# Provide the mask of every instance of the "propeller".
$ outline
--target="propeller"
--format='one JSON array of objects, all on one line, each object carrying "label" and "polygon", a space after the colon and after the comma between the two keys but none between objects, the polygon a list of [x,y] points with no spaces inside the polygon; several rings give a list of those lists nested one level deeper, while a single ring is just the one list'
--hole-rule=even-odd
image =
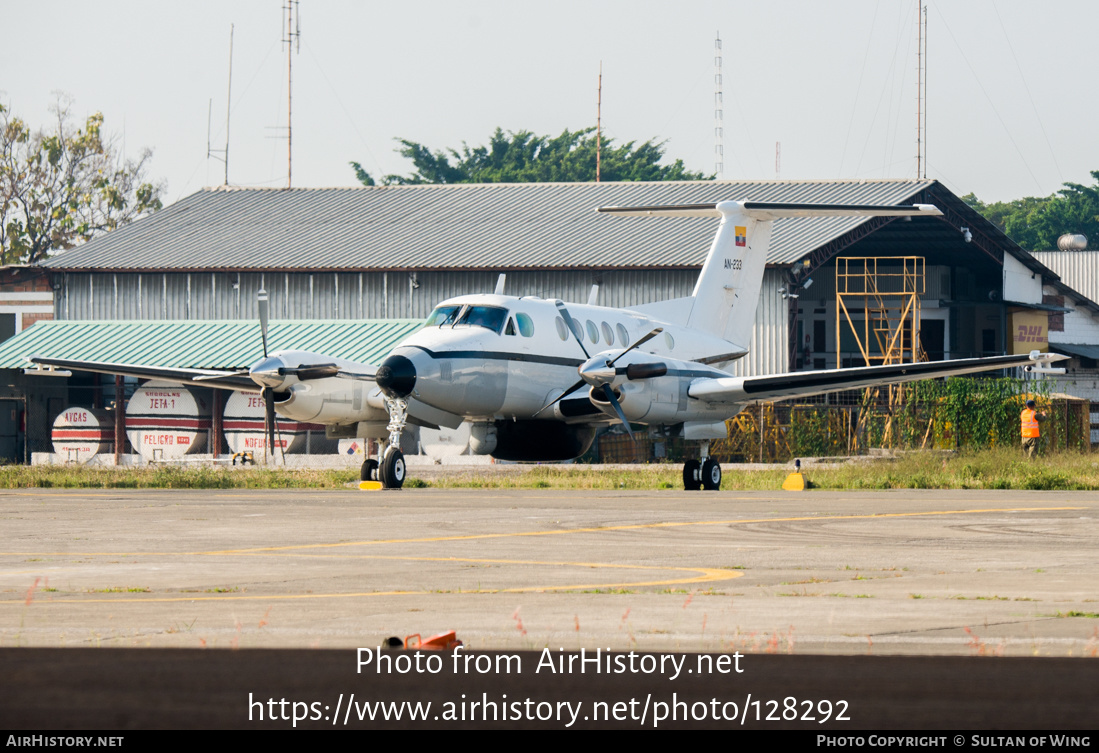
[{"label": "propeller", "polygon": [[[625,367],[615,367],[616,363],[628,353],[644,344],[662,332],[664,328],[656,328],[640,338],[612,359],[600,359],[591,357],[584,346],[580,335],[576,337],[588,360],[577,369],[581,378],[560,395],[537,412],[535,416],[540,414],[582,387],[586,384],[598,389],[606,400],[610,404],[629,435],[633,439],[632,429],[610,384],[616,376],[623,374],[630,380],[658,377],[667,373],[667,367],[664,363],[630,364]],[[580,325],[572,326],[573,320],[565,308],[563,303],[559,301],[557,306],[575,335]]]},{"label": "propeller", "polygon": [[[277,427],[277,420],[274,408],[274,389],[268,385],[264,385],[261,392],[261,396],[264,402],[265,410],[265,427],[267,452],[274,458]],[[257,306],[260,323],[263,352],[265,360],[269,357],[268,352],[269,298],[267,291],[262,288],[257,293]],[[279,369],[280,375],[283,370]]]},{"label": "propeller", "polygon": [[267,337],[269,317],[269,299],[267,291],[261,288],[257,294],[257,305],[260,324],[264,358],[268,358],[268,341]]}]

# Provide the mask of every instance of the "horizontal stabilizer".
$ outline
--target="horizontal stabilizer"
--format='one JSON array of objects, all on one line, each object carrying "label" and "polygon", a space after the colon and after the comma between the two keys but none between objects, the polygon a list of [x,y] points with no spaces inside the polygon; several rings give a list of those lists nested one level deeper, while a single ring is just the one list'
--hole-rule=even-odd
[{"label": "horizontal stabilizer", "polygon": [[755,220],[769,220],[786,218],[869,216],[937,216],[943,214],[933,205],[922,204],[908,205],[857,205],[743,201],[726,201],[717,203],[626,207],[612,206],[596,208],[601,213],[624,216],[707,217],[717,218],[736,212]]}]

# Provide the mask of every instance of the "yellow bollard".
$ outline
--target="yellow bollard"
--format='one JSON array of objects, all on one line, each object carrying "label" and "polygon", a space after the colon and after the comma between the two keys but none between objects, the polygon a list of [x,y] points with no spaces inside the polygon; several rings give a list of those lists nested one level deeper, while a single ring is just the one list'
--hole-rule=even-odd
[{"label": "yellow bollard", "polygon": [[803,491],[807,488],[805,476],[801,472],[796,472],[788,475],[782,485],[782,490],[795,491]]}]

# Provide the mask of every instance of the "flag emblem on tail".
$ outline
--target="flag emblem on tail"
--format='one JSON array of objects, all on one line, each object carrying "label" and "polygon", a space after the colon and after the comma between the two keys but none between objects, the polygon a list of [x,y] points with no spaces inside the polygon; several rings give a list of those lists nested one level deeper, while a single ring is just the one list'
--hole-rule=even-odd
[{"label": "flag emblem on tail", "polygon": [[737,246],[746,246],[746,226],[735,226],[735,242]]}]

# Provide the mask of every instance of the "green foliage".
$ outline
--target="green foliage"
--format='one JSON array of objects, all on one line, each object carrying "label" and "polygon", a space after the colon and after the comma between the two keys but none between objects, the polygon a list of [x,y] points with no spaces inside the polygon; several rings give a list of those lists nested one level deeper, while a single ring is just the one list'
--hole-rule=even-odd
[{"label": "green foliage", "polygon": [[829,416],[831,412],[826,409],[810,409],[791,413],[787,441],[792,456],[804,456],[817,457],[837,454],[838,448],[832,438]]},{"label": "green foliage", "polygon": [[120,155],[113,141],[103,135],[103,114],[94,112],[81,127],[74,124],[67,103],[60,99],[53,107],[56,122],[48,129],[32,130],[23,120],[10,114],[7,108],[0,104],[0,264],[37,263],[54,251],[68,248],[162,207],[163,186],[145,181],[144,176],[151,151],[145,149],[135,161]]},{"label": "green foliage", "polygon": [[972,192],[961,199],[994,224],[1022,247],[1029,250],[1055,250],[1058,237],[1066,233],[1082,233],[1093,241],[1099,238],[1099,169],[1090,173],[1097,183],[1092,187],[1069,182],[1055,194],[1045,198],[1027,197],[1007,202],[983,203]]},{"label": "green foliage", "polygon": [[[386,185],[477,183],[579,182],[594,181],[596,177],[596,129],[566,130],[556,137],[540,136],[527,131],[505,133],[498,127],[486,146],[469,147],[464,142],[460,150],[450,149],[433,151],[421,144],[404,139],[397,139],[402,146],[396,151],[413,162],[416,171],[408,175],[387,175],[381,181]],[[647,141],[635,147],[635,141],[616,146],[611,138],[603,138],[600,153],[600,181],[621,181],[705,180],[713,177],[687,170],[680,159],[666,166],[659,164],[664,155],[664,142]],[[376,185],[374,179],[356,162],[351,162],[357,179],[366,186]]]}]

